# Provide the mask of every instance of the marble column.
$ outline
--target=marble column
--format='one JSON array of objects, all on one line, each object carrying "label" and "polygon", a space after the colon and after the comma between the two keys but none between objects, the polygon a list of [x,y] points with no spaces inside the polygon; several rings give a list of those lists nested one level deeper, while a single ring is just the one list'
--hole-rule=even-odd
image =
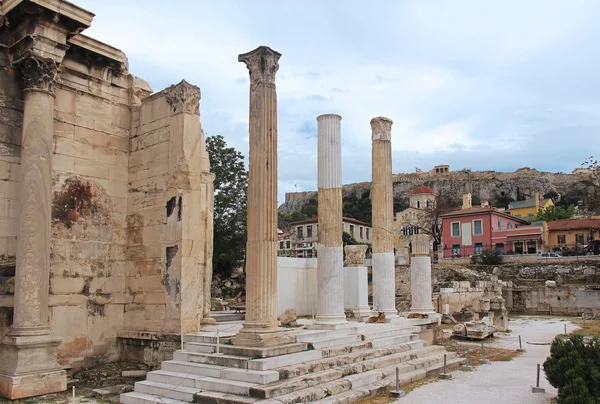
[{"label": "marble column", "polygon": [[344,283],[342,239],[342,193],[341,170],[341,116],[332,114],[317,116],[318,126],[318,233],[317,302],[315,325],[327,327],[347,323],[344,311]]},{"label": "marble column", "polygon": [[434,313],[432,302],[431,258],[429,254],[430,250],[430,240],[428,235],[412,235],[411,240],[412,247],[410,268],[411,274],[411,307],[410,311],[416,313]]},{"label": "marble column", "polygon": [[66,390],[66,373],[57,363],[57,347],[60,341],[52,336],[49,321],[48,297],[49,291],[52,189],[52,151],[54,131],[54,82],[59,68],[55,61],[29,55],[18,64],[25,85],[21,160],[20,195],[20,220],[17,244],[13,323],[0,348],[0,394],[15,399]]},{"label": "marble column", "polygon": [[373,311],[386,313],[386,318],[398,317],[395,299],[395,269],[393,239],[393,197],[392,174],[391,135],[392,120],[384,117],[376,117],[371,120],[372,136],[372,186],[371,190],[372,208],[373,246],[372,263],[373,287]]},{"label": "marble column", "polygon": [[235,345],[254,346],[269,346],[283,343],[282,330],[278,328],[277,315],[277,138],[277,103],[275,77],[279,67],[278,61],[281,54],[265,46],[261,46],[250,52],[239,55],[238,61],[245,63],[249,71],[250,79],[249,146],[249,167],[247,213],[246,288],[246,317],[242,327],[235,340]]},{"label": "marble column", "polygon": [[344,247],[346,258],[346,266],[344,269],[344,307],[345,311],[351,313],[354,318],[361,321],[370,317],[372,313],[368,303],[368,269],[364,266],[365,254],[367,249],[367,245],[348,245]]}]

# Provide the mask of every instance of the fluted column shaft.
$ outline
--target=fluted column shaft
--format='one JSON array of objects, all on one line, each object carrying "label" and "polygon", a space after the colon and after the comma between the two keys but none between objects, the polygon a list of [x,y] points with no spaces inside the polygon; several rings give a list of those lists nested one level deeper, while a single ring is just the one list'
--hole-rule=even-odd
[{"label": "fluted column shaft", "polygon": [[411,311],[421,313],[430,313],[434,312],[432,302],[431,263],[431,258],[429,254],[429,237],[426,235],[415,235],[411,237],[411,243],[412,249],[410,270],[411,268]]},{"label": "fluted column shaft", "polygon": [[342,216],[341,147],[341,116],[332,114],[317,116],[318,126],[318,260],[317,279],[318,283],[317,296],[317,303],[315,324],[319,325],[342,324],[347,323],[344,311],[344,285],[342,235]]},{"label": "fluted column shaft", "polygon": [[395,269],[393,247],[393,199],[392,176],[391,135],[392,120],[384,117],[379,117],[371,119],[372,137],[372,187],[371,191],[372,207],[373,247],[372,265],[373,275],[373,311],[384,312],[388,318],[397,316],[395,301]]},{"label": "fluted column shaft", "polygon": [[246,287],[246,317],[242,331],[253,332],[269,332],[277,329],[277,152],[277,102],[275,80],[280,54],[267,47],[260,47],[253,51],[239,56],[239,61],[245,63],[249,71],[250,80],[249,145],[249,168],[247,212]]},{"label": "fluted column shaft", "polygon": [[9,336],[45,335],[50,333],[48,310],[52,192],[52,150],[54,130],[54,100],[53,85],[57,69],[56,63],[51,60],[32,59],[31,57],[21,63],[22,74],[25,80],[25,90],[21,160],[20,197],[20,219],[17,243],[14,303],[14,318]]}]

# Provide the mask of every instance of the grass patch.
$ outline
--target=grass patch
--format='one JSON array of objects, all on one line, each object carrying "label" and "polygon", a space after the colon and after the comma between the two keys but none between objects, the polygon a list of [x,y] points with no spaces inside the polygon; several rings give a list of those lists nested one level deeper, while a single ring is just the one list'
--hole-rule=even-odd
[{"label": "grass patch", "polygon": [[[475,366],[479,365],[479,361],[482,357],[481,346],[473,344],[457,344],[456,346],[446,348],[450,351],[456,352],[460,356],[464,357],[467,350],[470,350],[469,355],[469,361],[471,366]],[[505,362],[510,361],[521,354],[515,350],[485,346],[485,358],[491,361]]]},{"label": "grass patch", "polygon": [[572,322],[576,324],[579,328],[575,330],[570,332],[569,335],[578,335],[596,337],[600,337],[600,320],[585,320],[585,327],[583,319],[573,319]]}]

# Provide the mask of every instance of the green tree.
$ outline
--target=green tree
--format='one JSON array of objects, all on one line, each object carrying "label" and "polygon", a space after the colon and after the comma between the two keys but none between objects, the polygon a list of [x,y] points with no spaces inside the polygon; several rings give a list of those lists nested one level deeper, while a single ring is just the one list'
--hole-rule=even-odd
[{"label": "green tree", "polygon": [[424,214],[421,220],[421,233],[430,235],[433,241],[434,250],[438,248],[442,241],[442,220],[441,215],[459,208],[461,204],[452,190],[445,190],[441,187],[435,192],[433,204],[424,208]]},{"label": "green tree", "polygon": [[501,193],[494,196],[493,205],[494,206],[498,208],[508,208],[509,203],[513,202],[516,200],[515,199],[508,195],[503,191]]},{"label": "green tree", "polygon": [[544,221],[548,222],[560,220],[569,219],[573,217],[576,213],[576,209],[574,205],[569,205],[566,209],[561,206],[549,206],[544,209],[539,209],[535,217],[534,216],[534,221]]},{"label": "green tree", "polygon": [[214,273],[223,276],[229,276],[233,270],[243,265],[245,260],[247,219],[247,198],[248,174],[245,167],[243,155],[232,147],[228,147],[222,135],[206,137],[206,144],[210,159],[211,172],[215,174],[214,187],[214,216],[213,267]]},{"label": "green tree", "polygon": [[591,342],[586,344],[582,336],[575,335],[566,340],[558,336],[552,343],[550,351],[551,355],[546,360],[543,365],[546,376],[550,384],[558,389],[557,404],[600,404],[600,339],[594,338]]},{"label": "green tree", "polygon": [[343,212],[343,216],[356,219],[370,224],[372,220],[372,208],[370,194],[370,189],[365,190],[353,192],[344,197],[342,202]]}]

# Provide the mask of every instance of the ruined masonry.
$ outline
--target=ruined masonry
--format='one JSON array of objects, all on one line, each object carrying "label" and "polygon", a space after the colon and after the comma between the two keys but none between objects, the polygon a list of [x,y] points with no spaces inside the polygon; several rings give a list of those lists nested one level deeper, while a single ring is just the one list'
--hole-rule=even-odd
[{"label": "ruined masonry", "polygon": [[145,82],[129,73],[126,56],[119,50],[80,33],[91,25],[94,14],[63,0],[41,1],[5,0],[0,4],[2,52],[0,59],[0,289],[0,396],[15,399],[66,390],[66,370],[121,359],[142,358],[152,364],[170,355],[179,342],[179,333],[196,331],[203,320],[208,322],[212,255],[213,180],[199,117],[200,89],[184,81],[155,94]]}]

